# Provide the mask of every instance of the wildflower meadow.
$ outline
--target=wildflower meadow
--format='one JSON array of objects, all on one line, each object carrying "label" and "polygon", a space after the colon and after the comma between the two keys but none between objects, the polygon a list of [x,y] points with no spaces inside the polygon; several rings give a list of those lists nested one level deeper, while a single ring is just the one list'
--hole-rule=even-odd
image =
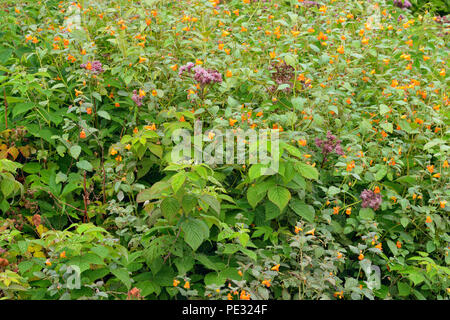
[{"label": "wildflower meadow", "polygon": [[393,0],[173,0],[1,0],[0,5],[0,300],[438,300],[450,299],[449,68],[449,6],[447,1]]}]

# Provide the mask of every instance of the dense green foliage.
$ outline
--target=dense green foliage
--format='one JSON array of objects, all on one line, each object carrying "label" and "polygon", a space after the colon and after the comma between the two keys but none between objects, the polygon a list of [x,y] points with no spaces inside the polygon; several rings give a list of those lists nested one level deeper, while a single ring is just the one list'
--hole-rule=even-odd
[{"label": "dense green foliage", "polygon": [[[15,299],[449,299],[449,285],[449,114],[448,36],[443,22],[430,11],[412,12],[395,7],[391,1],[323,1],[185,0],[173,1],[145,0],[1,1],[0,7],[0,298]],[[280,150],[270,155],[279,161],[279,170],[269,175],[261,175],[267,164],[241,164],[172,163],[173,133],[181,127],[192,132],[196,120],[202,121],[204,131],[233,129],[256,130],[264,128],[279,130]],[[222,78],[208,83],[184,70],[189,62],[196,69]],[[204,145],[214,144],[218,137],[209,131]]]}]

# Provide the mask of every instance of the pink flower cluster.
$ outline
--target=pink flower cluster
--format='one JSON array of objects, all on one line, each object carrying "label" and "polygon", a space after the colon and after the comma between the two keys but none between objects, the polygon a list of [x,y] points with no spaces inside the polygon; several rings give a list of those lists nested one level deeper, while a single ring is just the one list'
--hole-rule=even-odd
[{"label": "pink flower cluster", "polygon": [[413,6],[412,5],[408,0],[394,0],[394,5],[402,9],[407,9]]},{"label": "pink flower cluster", "polygon": [[199,84],[203,86],[207,84],[214,83],[214,82],[219,83],[223,81],[222,76],[217,70],[211,69],[205,69],[199,66],[198,66],[194,68],[194,63],[190,62],[180,67],[179,73],[180,77],[185,71],[190,72],[192,69],[194,72],[194,78]]},{"label": "pink flower cluster", "polygon": [[142,104],[143,96],[140,96],[136,90],[133,90],[133,94],[132,99],[137,105],[137,106],[141,106]]},{"label": "pink flower cluster", "polygon": [[90,66],[89,72],[90,71],[94,74],[99,74],[105,71],[103,70],[102,66],[102,64],[101,62],[96,60],[96,61],[89,62],[85,64],[81,64],[80,67],[86,69],[90,63],[91,68]]},{"label": "pink flower cluster", "polygon": [[377,210],[378,210],[382,202],[382,198],[380,194],[375,192],[371,190],[367,189],[363,190],[360,196],[360,197],[362,201],[362,207],[365,208],[369,207],[376,211]]},{"label": "pink flower cluster", "polygon": [[315,139],[315,143],[317,147],[322,148],[322,153],[324,157],[324,163],[327,159],[328,154],[332,152],[333,151],[337,154],[342,156],[344,153],[342,149],[341,144],[342,141],[336,138],[336,136],[332,135],[330,131],[328,131],[326,136],[327,138],[326,140],[322,140],[318,138]]}]

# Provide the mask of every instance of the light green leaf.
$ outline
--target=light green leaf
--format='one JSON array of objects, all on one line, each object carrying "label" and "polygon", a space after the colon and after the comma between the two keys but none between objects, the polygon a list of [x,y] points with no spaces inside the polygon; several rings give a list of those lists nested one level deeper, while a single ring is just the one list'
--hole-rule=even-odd
[{"label": "light green leaf", "polygon": [[280,186],[277,186],[268,190],[268,197],[270,201],[277,205],[281,212],[283,210],[288,203],[291,198],[291,195],[288,189],[285,188]]}]

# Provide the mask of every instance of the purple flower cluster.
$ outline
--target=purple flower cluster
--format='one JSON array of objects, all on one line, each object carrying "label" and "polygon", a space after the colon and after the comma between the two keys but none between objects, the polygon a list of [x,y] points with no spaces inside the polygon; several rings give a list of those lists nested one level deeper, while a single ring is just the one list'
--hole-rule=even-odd
[{"label": "purple flower cluster", "polygon": [[[89,62],[85,64],[81,64],[80,67],[89,70],[94,74],[99,74],[105,71],[103,70],[102,66],[102,64],[100,61],[96,60],[96,61]],[[90,68],[88,69],[88,67],[90,64]]]},{"label": "purple flower cluster", "polygon": [[288,93],[292,90],[293,86],[293,81],[295,69],[292,66],[288,65],[284,62],[279,63],[273,63],[268,67],[271,72],[271,79],[278,85],[269,86],[268,90],[272,93],[276,91],[279,85],[286,84],[290,86],[283,89],[284,92]]},{"label": "purple flower cluster", "polygon": [[342,141],[336,138],[336,136],[332,135],[330,131],[328,131],[326,136],[327,138],[326,140],[322,140],[318,138],[315,139],[315,143],[317,147],[322,148],[322,153],[324,157],[323,163],[327,160],[328,153],[329,154],[334,151],[337,154],[342,156],[344,153],[342,149],[341,144]]},{"label": "purple flower cluster", "polygon": [[214,82],[221,83],[222,81],[222,76],[217,70],[211,69],[205,69],[199,66],[195,68],[194,69],[194,73],[195,71],[194,78],[195,80],[202,85],[205,85]]},{"label": "purple flower cluster", "polygon": [[180,77],[185,71],[189,72],[194,71],[194,78],[197,82],[203,86],[207,84],[209,84],[215,82],[219,83],[223,81],[222,76],[217,70],[211,69],[205,69],[199,66],[198,66],[194,68],[194,63],[190,62],[180,67],[179,73]]},{"label": "purple flower cluster", "polygon": [[135,90],[133,90],[133,94],[132,99],[137,105],[137,106],[141,106],[142,104],[143,97],[139,95],[137,91]]},{"label": "purple flower cluster", "polygon": [[307,7],[314,7],[312,6],[320,7],[320,6],[317,2],[313,1],[309,1],[308,0],[301,2],[301,5],[303,5]]},{"label": "purple flower cluster", "polygon": [[407,0],[394,0],[393,2],[395,6],[396,6],[402,9],[408,9],[413,5]]},{"label": "purple flower cluster", "polygon": [[180,67],[179,72],[179,76],[181,76],[185,71],[190,72],[193,67],[195,66],[194,63],[190,62],[187,63],[187,64]]},{"label": "purple flower cluster", "polygon": [[362,201],[362,207],[365,208],[369,207],[376,211],[377,210],[378,210],[381,204],[382,200],[382,198],[380,194],[375,192],[371,190],[366,189],[361,192],[361,193],[360,197]]}]

